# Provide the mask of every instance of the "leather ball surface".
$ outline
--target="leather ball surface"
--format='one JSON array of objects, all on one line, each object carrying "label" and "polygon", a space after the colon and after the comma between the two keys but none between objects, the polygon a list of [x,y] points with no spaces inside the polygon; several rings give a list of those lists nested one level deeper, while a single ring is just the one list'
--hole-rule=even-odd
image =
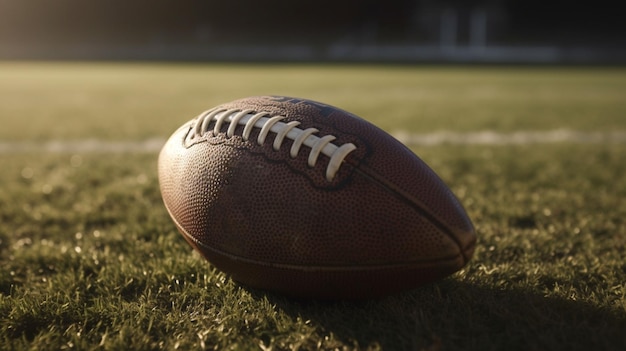
[{"label": "leather ball surface", "polygon": [[262,96],[246,98],[223,104],[201,114],[175,131],[160,153],[158,165],[159,181],[164,203],[178,229],[187,241],[215,266],[245,285],[297,297],[328,299],[353,299],[379,297],[420,286],[456,272],[466,264],[473,254],[476,238],[472,224],[461,204],[439,177],[409,149],[385,132],[366,121],[338,108],[309,100],[279,96]]}]

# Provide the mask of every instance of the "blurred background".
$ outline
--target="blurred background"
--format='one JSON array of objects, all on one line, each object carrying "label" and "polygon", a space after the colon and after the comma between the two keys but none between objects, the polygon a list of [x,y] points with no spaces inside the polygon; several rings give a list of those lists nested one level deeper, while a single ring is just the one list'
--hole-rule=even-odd
[{"label": "blurred background", "polygon": [[448,1],[418,0],[340,0],[295,1],[279,0],[252,1],[236,0],[225,1],[203,0],[0,0],[0,59],[145,60],[219,61],[440,62],[482,63],[626,64],[626,28],[621,11],[600,2],[553,2],[536,0]]}]

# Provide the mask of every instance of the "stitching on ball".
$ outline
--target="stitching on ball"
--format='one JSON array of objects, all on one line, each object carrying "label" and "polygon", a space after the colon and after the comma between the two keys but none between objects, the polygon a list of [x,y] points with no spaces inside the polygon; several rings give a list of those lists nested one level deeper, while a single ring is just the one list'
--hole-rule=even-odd
[{"label": "stitching on ball", "polygon": [[303,146],[310,148],[307,163],[310,168],[315,166],[321,153],[329,158],[325,176],[329,183],[333,180],[346,157],[357,148],[352,142],[339,145],[332,143],[337,137],[330,135],[320,136],[314,135],[320,131],[315,128],[300,129],[298,121],[284,122],[285,116],[274,116],[266,112],[259,112],[249,109],[235,109],[215,108],[204,112],[195,119],[191,128],[191,132],[187,135],[185,142],[190,143],[197,137],[201,137],[208,133],[212,136],[218,135],[224,125],[229,125],[225,137],[230,138],[234,136],[237,125],[245,126],[241,136],[244,141],[248,140],[254,128],[261,129],[256,142],[262,146],[266,141],[269,132],[273,132],[276,136],[272,145],[273,150],[278,151],[286,138],[293,141],[289,154],[291,158],[296,158]]}]

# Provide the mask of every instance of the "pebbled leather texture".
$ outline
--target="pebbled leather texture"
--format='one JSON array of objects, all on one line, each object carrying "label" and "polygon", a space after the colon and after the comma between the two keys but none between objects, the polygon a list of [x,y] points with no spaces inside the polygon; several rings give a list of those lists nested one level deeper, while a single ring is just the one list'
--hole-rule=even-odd
[{"label": "pebbled leather texture", "polygon": [[413,288],[450,274],[462,268],[472,256],[476,236],[471,222],[458,200],[436,174],[410,150],[391,136],[368,122],[345,111],[320,103],[298,98],[263,96],[242,99],[218,106],[228,109],[247,109],[285,117],[284,122],[300,121],[300,128],[317,128],[317,136],[334,135],[336,144],[353,143],[357,148],[347,155],[335,178],[329,182],[324,175],[329,158],[321,154],[314,168],[307,165],[308,149],[304,146],[295,159],[288,154],[293,140],[285,140],[278,151],[271,147],[276,134],[270,132],[262,146],[255,142],[260,129],[255,128],[247,142],[241,137],[243,126],[238,126],[232,137],[226,137],[227,125],[222,126],[218,135],[208,134],[185,146],[185,140],[193,125],[193,120],[177,130],[166,143],[159,157],[159,180],[164,203],[183,236],[211,262],[244,284],[296,296],[324,298],[363,298],[382,295]]}]

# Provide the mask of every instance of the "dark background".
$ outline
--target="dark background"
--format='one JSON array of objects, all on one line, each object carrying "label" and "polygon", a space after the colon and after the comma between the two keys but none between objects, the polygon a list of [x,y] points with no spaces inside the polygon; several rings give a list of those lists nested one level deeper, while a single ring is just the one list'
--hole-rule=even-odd
[{"label": "dark background", "polygon": [[133,59],[326,61],[425,61],[488,62],[511,61],[527,62],[626,63],[626,26],[622,11],[599,2],[516,0],[500,1],[321,0],[311,1],[276,0],[254,1],[232,0],[227,1],[173,0],[0,0],[0,59]]}]

